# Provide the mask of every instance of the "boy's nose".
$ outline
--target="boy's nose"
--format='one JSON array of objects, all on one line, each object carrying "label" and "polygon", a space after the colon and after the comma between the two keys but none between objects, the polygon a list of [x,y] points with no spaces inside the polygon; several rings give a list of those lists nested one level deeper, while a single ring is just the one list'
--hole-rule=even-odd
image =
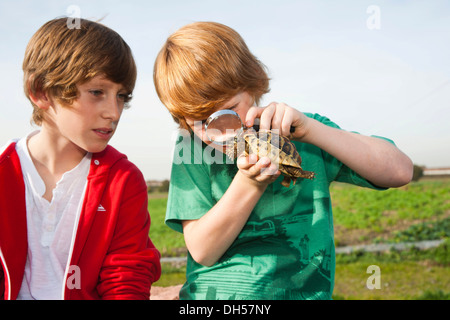
[{"label": "boy's nose", "polygon": [[114,99],[108,99],[108,102],[107,102],[103,112],[103,117],[109,119],[113,121],[118,121],[120,118],[123,108],[123,103],[119,102],[117,98],[112,98]]}]

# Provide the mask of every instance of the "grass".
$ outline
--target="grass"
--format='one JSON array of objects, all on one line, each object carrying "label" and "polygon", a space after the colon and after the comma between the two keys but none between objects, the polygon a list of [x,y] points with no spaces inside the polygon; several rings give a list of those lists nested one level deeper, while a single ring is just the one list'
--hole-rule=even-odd
[{"label": "grass", "polygon": [[186,249],[183,235],[174,231],[165,225],[165,214],[167,202],[167,195],[164,197],[149,198],[149,210],[151,217],[151,223],[150,236],[154,244],[159,250],[164,257],[169,257],[185,255]]},{"label": "grass", "polygon": [[174,265],[170,263],[162,263],[161,268],[162,266],[162,271],[160,279],[155,284],[156,286],[165,287],[176,285],[184,283],[186,279],[185,276],[186,270],[186,266],[184,265]]},{"label": "grass", "polygon": [[[437,248],[425,251],[411,250],[401,252],[375,253],[356,252],[348,255],[344,254],[337,255],[334,293],[332,299],[339,300],[399,300],[410,299],[423,300],[427,299],[434,300],[450,300],[449,251],[450,242],[448,241]],[[174,266],[168,263],[163,263],[161,279],[155,285],[164,287],[184,283],[186,266]],[[376,264],[380,269],[380,289],[368,289],[366,283],[371,274],[367,272],[367,267]]]},{"label": "grass", "polygon": [[[397,238],[396,241],[416,241],[423,240],[424,234],[420,237],[414,235],[429,229],[423,222],[436,223],[435,229],[439,229],[439,224],[443,223],[448,226],[450,215],[450,180],[431,180],[412,183],[405,187],[383,191],[377,191],[344,184],[332,184],[331,189],[335,230],[335,238],[337,246],[388,241],[395,241],[393,235],[403,231],[414,225],[421,225],[414,230],[410,230],[413,234]],[[434,237],[441,238],[438,234],[449,234],[441,228]],[[431,234],[426,239],[430,240]]]},{"label": "grass", "polygon": [[[424,251],[413,249],[407,251],[382,253],[353,253],[349,255],[337,255],[335,280],[334,299],[361,299],[382,300],[417,299],[436,299],[445,300],[450,299],[450,277],[449,272],[450,260],[449,256],[450,240],[437,248]],[[368,289],[366,283],[371,274],[366,272],[369,265],[377,265],[380,269],[380,289]]]},{"label": "grass", "polygon": [[[441,180],[419,181],[402,188],[383,191],[376,191],[338,183],[331,186],[335,231],[336,246],[353,245],[365,243],[414,241],[450,238],[450,180]],[[336,266],[334,299],[450,299],[449,240],[436,249],[422,251],[412,250],[401,252],[377,253],[379,254],[358,252],[348,255],[337,255]],[[155,245],[165,257],[185,255],[186,251],[183,236],[167,227],[164,223],[167,196],[159,195],[149,198],[149,209],[152,219],[150,235]],[[162,278],[154,285],[161,286],[169,286],[185,282],[185,266],[174,266],[164,262]],[[379,266],[381,274],[381,288],[369,290],[366,285],[368,277],[367,268],[371,265]]]}]

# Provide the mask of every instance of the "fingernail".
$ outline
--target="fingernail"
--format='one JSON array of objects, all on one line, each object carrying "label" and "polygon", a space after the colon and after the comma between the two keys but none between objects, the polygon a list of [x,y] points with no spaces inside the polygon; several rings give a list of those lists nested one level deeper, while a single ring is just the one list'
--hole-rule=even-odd
[{"label": "fingernail", "polygon": [[256,163],[258,159],[256,155],[254,154],[250,154],[249,157],[249,162],[250,164],[254,164]]}]

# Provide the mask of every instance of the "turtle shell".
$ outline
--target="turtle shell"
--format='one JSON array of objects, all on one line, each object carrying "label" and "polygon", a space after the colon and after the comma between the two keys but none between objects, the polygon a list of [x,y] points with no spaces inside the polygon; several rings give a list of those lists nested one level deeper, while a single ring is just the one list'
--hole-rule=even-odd
[{"label": "turtle shell", "polygon": [[301,166],[302,159],[301,158],[293,143],[286,137],[269,130],[270,131],[259,131],[261,132],[250,131],[244,132],[240,138],[235,141],[233,153],[240,155],[243,151],[247,155],[251,153],[257,154],[259,159],[260,158],[265,156],[270,158],[271,162],[277,164],[284,178],[282,182],[282,186],[289,187],[291,179],[295,185],[297,178],[313,179],[315,175],[315,172],[304,171]]}]

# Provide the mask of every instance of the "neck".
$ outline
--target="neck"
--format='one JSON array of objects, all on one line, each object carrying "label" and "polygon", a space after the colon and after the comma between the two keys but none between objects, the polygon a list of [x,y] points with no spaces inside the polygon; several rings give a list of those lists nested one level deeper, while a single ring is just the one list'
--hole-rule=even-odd
[{"label": "neck", "polygon": [[60,135],[52,135],[44,126],[39,133],[31,137],[28,142],[28,147],[30,155],[36,167],[42,176],[42,170],[46,171],[46,175],[50,174],[55,178],[61,177],[65,172],[69,171],[78,165],[87,152]]}]

